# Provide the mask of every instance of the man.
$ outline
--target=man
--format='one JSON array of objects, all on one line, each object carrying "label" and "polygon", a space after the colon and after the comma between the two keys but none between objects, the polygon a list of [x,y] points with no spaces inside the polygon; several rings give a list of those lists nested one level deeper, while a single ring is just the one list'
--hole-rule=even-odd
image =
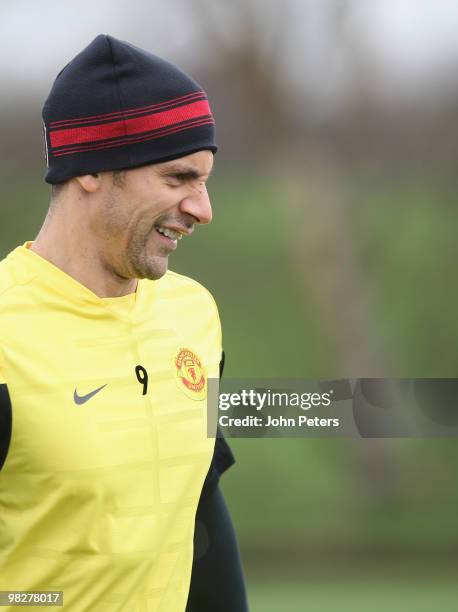
[{"label": "man", "polygon": [[[168,258],[182,237],[189,237],[196,224],[208,224],[213,216],[206,186],[216,150],[213,119],[206,95],[198,84],[171,64],[134,46],[101,34],[59,73],[43,108],[47,166],[46,181],[53,186],[50,210],[36,239],[16,248],[0,264],[0,551],[0,590],[63,591],[65,609],[84,610],[182,612],[186,608],[191,612],[246,611],[246,599],[235,536],[218,485],[219,476],[234,460],[222,437],[214,441],[206,436],[206,378],[218,376],[222,361],[221,331],[216,305],[209,292],[193,280],[168,271]],[[195,518],[196,528],[194,569],[192,561]]]}]

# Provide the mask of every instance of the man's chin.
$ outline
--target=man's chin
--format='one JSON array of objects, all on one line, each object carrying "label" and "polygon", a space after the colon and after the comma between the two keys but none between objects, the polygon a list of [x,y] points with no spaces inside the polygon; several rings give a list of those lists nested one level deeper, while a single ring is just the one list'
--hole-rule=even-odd
[{"label": "man's chin", "polygon": [[168,269],[168,257],[154,257],[152,261],[148,262],[148,265],[143,277],[151,280],[157,280],[164,276]]}]

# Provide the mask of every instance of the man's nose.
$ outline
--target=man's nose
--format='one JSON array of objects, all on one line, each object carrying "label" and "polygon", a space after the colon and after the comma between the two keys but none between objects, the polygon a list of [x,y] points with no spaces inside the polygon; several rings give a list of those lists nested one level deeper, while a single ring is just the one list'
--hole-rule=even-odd
[{"label": "man's nose", "polygon": [[212,218],[212,208],[208,192],[205,186],[198,188],[198,191],[193,191],[193,193],[183,199],[180,203],[180,211],[191,215],[201,224],[207,224],[211,222]]}]

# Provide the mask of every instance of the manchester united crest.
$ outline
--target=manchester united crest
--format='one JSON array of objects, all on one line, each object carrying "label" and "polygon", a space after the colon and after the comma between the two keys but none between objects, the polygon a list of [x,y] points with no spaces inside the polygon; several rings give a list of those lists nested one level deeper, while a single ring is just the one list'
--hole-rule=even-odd
[{"label": "manchester united crest", "polygon": [[195,400],[200,400],[205,399],[207,390],[205,370],[198,356],[192,350],[185,348],[180,348],[174,360],[174,364],[176,368],[176,380],[178,385],[185,393],[189,397]]}]

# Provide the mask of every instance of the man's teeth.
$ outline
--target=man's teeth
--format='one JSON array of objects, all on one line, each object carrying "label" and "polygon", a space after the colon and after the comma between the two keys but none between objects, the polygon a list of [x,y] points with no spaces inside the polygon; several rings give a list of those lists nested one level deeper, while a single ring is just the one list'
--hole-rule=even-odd
[{"label": "man's teeth", "polygon": [[181,233],[167,228],[159,227],[158,226],[157,231],[173,240],[179,240],[183,237]]}]

